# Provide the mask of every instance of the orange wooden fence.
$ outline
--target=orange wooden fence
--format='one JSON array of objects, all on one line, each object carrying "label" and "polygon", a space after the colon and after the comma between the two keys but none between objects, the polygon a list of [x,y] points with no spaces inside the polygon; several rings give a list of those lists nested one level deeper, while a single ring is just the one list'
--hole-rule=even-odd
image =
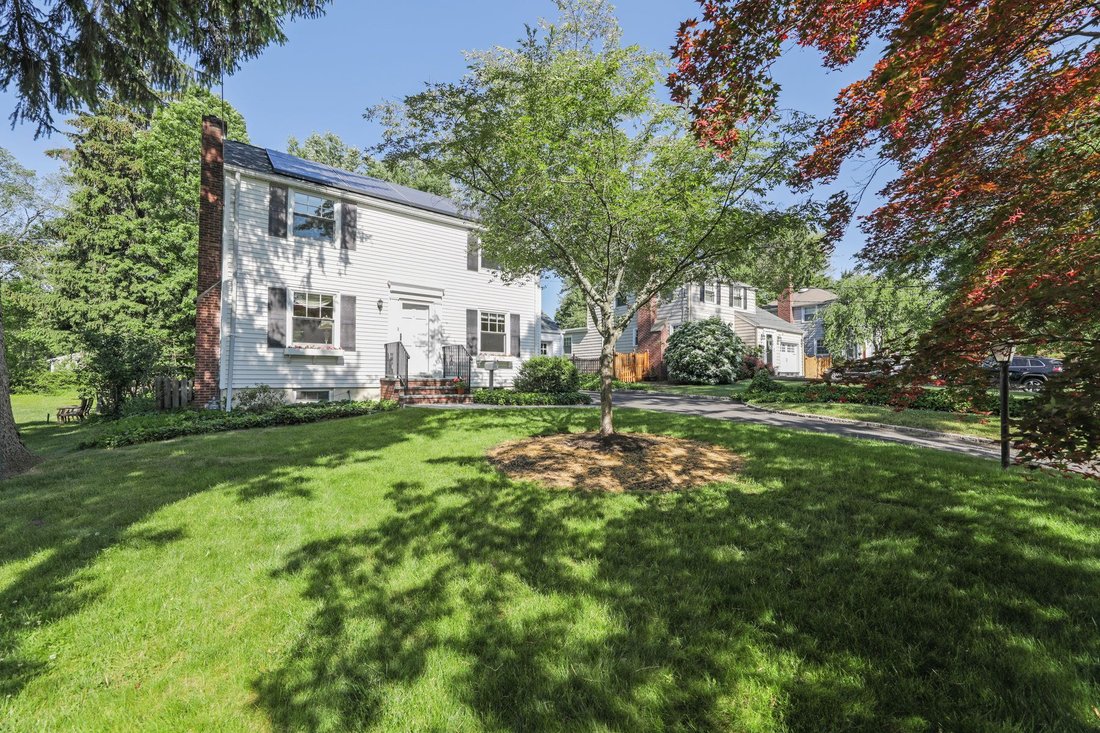
[{"label": "orange wooden fence", "polygon": [[804,359],[804,377],[811,379],[819,379],[823,377],[824,372],[832,367],[832,361],[830,356],[815,357],[807,355]]},{"label": "orange wooden fence", "polygon": [[626,353],[616,354],[614,366],[615,378],[624,382],[638,382],[643,380],[649,370],[649,355],[646,351],[638,353]]}]

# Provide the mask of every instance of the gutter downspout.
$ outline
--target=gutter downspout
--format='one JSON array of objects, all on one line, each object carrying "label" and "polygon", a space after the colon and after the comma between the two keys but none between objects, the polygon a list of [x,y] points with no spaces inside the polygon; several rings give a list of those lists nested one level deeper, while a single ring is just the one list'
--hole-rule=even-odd
[{"label": "gutter downspout", "polygon": [[239,207],[241,185],[241,174],[238,170],[234,175],[235,180],[233,210],[233,268],[231,280],[230,318],[228,339],[229,343],[229,353],[227,359],[226,411],[231,413],[233,406],[233,370],[236,347],[237,295],[239,284]]}]

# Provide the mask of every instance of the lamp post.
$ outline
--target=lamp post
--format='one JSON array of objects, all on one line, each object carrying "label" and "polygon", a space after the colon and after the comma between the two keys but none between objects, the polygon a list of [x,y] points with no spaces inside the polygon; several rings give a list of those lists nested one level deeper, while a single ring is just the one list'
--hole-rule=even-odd
[{"label": "lamp post", "polygon": [[1009,386],[1009,367],[1013,354],[1013,344],[1006,342],[999,342],[990,347],[993,357],[1000,367],[1000,422],[1001,464],[1002,468],[1008,468],[1010,461],[1008,410]]}]

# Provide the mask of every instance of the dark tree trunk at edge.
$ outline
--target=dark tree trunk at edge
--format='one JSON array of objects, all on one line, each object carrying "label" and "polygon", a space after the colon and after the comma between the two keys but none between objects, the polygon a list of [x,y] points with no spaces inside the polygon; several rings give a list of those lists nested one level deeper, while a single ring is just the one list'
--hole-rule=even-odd
[{"label": "dark tree trunk at edge", "polygon": [[0,478],[6,478],[24,471],[38,463],[41,459],[26,448],[20,436],[15,423],[11,405],[9,372],[6,362],[6,350],[2,318],[2,304],[0,304]]}]

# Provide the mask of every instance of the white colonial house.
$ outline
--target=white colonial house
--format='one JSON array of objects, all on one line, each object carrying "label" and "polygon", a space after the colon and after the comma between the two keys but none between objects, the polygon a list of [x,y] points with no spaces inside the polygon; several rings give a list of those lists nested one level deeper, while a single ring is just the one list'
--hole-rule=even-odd
[{"label": "white colonial house", "polygon": [[[654,299],[639,309],[616,343],[616,353],[645,352],[649,354],[649,371],[652,378],[664,378],[664,353],[667,341],[676,328],[686,323],[717,317],[729,323],[748,347],[755,350],[781,376],[803,376],[803,334],[801,327],[757,307],[756,288],[742,283],[708,281],[688,284],[677,288],[670,297]],[[589,314],[587,327],[563,330],[564,352],[580,358],[598,358],[602,343]],[[631,299],[625,299],[616,306],[623,313]]]},{"label": "white colonial house", "polygon": [[283,391],[291,401],[355,399],[422,394],[424,402],[445,399],[447,383],[457,375],[472,385],[487,384],[491,367],[497,384],[508,384],[522,361],[540,352],[541,291],[537,280],[506,284],[477,248],[478,224],[447,199],[224,138],[224,122],[210,116],[204,119],[195,394],[199,403],[233,402],[233,392],[263,384]]}]

